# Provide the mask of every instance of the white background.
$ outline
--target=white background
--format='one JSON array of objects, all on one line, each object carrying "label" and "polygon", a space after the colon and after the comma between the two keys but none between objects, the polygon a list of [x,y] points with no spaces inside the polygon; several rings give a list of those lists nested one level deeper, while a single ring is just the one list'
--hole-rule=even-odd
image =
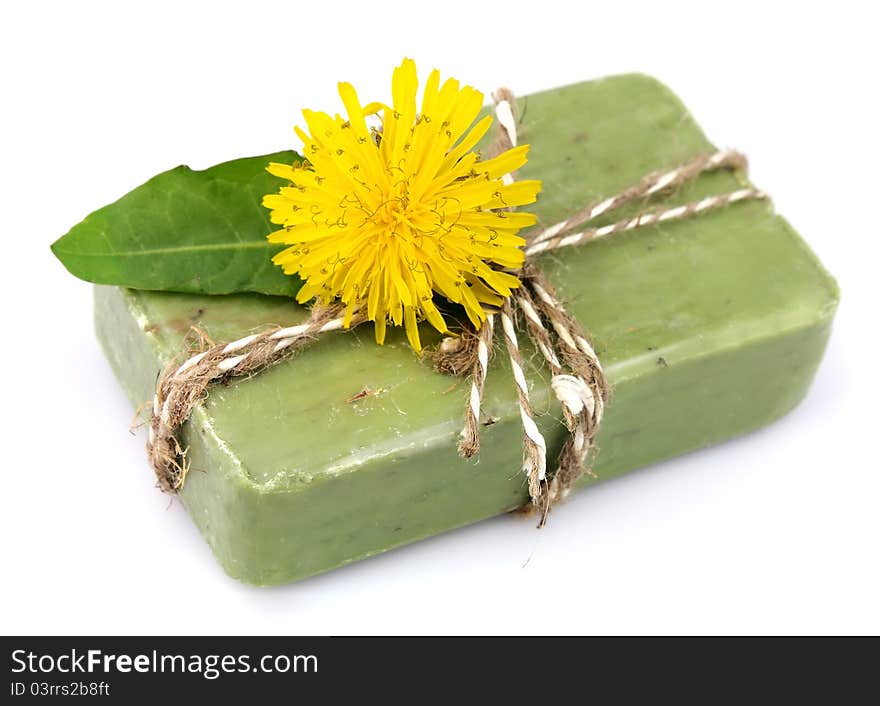
[{"label": "white background", "polygon": [[[88,3],[5,3],[0,11],[2,254],[3,334],[0,631],[14,633],[713,633],[880,632],[878,557],[880,469],[877,456],[878,198],[877,17],[868,17],[870,3],[703,3],[457,2],[288,2],[273,3]],[[797,410],[768,429],[595,488],[559,508],[540,534],[529,522],[503,516],[287,587],[257,590],[225,577],[181,507],[156,491],[143,453],[143,437],[128,434],[131,408],[111,375],[92,332],[90,286],[69,276],[51,255],[48,245],[82,217],[157,173],[182,162],[199,169],[223,160],[292,146],[299,108],[336,109],[335,82],[351,79],[364,97],[387,95],[391,69],[404,55],[485,89],[508,83],[521,93],[625,71],[654,73],[679,93],[715,142],[748,151],[754,180],[769,193],[841,283],[843,299],[829,349],[809,396]]]}]

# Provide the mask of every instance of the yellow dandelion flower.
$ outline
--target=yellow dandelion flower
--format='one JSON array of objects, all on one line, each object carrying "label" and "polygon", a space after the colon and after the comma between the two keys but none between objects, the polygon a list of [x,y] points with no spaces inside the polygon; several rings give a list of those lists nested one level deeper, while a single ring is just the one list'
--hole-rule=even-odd
[{"label": "yellow dandelion flower", "polygon": [[[387,324],[404,325],[413,349],[421,349],[417,322],[426,320],[443,334],[449,330],[433,299],[436,293],[462,306],[476,329],[487,317],[482,305],[498,306],[519,284],[518,278],[504,269],[517,269],[524,263],[523,240],[517,233],[537,220],[533,214],[502,210],[534,202],[541,182],[525,180],[505,185],[502,177],[525,164],[528,146],[522,145],[486,161],[473,149],[491,126],[491,116],[474,123],[484,102],[482,93],[451,78],[441,85],[439,72],[433,70],[426,83],[420,112],[416,104],[418,83],[414,61],[407,59],[392,74],[392,106],[375,103],[362,106],[352,85],[340,82],[339,92],[348,117],[303,110],[308,132],[295,129],[304,144],[304,163],[296,165],[270,164],[267,171],[291,182],[263,199],[273,222],[284,227],[268,236],[270,241],[290,245],[272,259],[287,274],[297,274],[305,281],[296,298],[302,304],[316,297],[327,304],[338,297],[346,306],[346,325],[357,311],[375,322],[376,341],[383,343]],[[381,118],[381,126],[370,128],[366,119],[373,114]]]}]

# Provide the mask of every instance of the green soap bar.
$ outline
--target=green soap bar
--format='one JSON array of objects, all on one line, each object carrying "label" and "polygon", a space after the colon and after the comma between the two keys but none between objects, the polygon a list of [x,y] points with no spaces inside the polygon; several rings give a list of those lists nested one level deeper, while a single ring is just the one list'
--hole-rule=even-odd
[{"label": "green soap bar", "polygon": [[[328,334],[301,354],[253,378],[212,389],[205,404],[197,408],[182,434],[192,465],[181,499],[227,573],[254,585],[289,582],[522,505],[528,500],[521,467],[521,430],[510,372],[505,355],[496,355],[487,381],[485,415],[498,421],[484,428],[479,464],[460,459],[455,451],[469,385],[436,372],[408,348],[401,331],[393,331],[384,347],[375,345],[370,325],[345,334]],[[802,399],[821,359],[838,298],[837,286],[793,229],[764,202],[747,202],[691,219],[638,230],[544,256],[540,262],[577,318],[588,330],[615,390],[598,439],[600,450],[594,469],[600,480],[755,429],[779,417]],[[673,166],[712,147],[674,94],[650,77],[626,75],[536,94],[520,100],[521,141],[531,143],[530,161],[519,176],[545,182],[536,210],[543,224],[553,223],[589,201],[615,193],[652,170]],[[252,295],[214,297],[96,288],[97,332],[115,372],[134,404],[150,399],[159,367],[182,353],[193,324],[217,341],[231,340],[271,324],[291,325],[303,321],[307,310],[286,299]],[[524,343],[534,404],[553,460],[566,435],[545,369]],[[718,173],[705,175],[667,200],[674,203],[741,187],[743,176]],[[352,401],[364,389],[379,393]]]}]

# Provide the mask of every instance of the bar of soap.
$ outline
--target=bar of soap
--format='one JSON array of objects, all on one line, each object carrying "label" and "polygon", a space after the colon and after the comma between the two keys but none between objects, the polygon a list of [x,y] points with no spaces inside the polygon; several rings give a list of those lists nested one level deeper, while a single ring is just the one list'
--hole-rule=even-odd
[{"label": "bar of soap", "polygon": [[[464,381],[439,374],[413,353],[398,330],[380,348],[369,326],[348,333],[327,335],[297,356],[253,378],[212,389],[206,402],[195,411],[181,434],[192,464],[181,499],[226,572],[239,580],[262,585],[289,582],[521,506],[528,500],[521,467],[521,429],[506,355],[496,355],[488,377],[484,416],[495,423],[483,428],[479,463],[464,461],[455,452],[469,386]],[[594,472],[603,479],[755,429],[783,415],[803,398],[822,356],[839,296],[834,282],[793,229],[764,202],[748,202],[688,220],[635,231],[544,256],[539,260],[572,312],[588,330],[614,389],[600,434]],[[531,144],[530,160],[519,176],[545,182],[536,210],[543,224],[555,222],[588,202],[617,192],[652,170],[670,167],[712,147],[678,99],[663,85],[642,75],[625,75],[531,95],[520,100],[520,140]],[[194,324],[216,341],[235,339],[269,324],[291,325],[305,320],[306,310],[288,299],[252,295],[214,297],[133,291],[101,286],[95,290],[97,332],[116,375],[134,404],[150,399],[159,368],[183,352]],[[566,435],[545,369],[524,343],[534,404],[553,460]],[[668,199],[675,203],[743,186],[742,175],[708,174]]]}]

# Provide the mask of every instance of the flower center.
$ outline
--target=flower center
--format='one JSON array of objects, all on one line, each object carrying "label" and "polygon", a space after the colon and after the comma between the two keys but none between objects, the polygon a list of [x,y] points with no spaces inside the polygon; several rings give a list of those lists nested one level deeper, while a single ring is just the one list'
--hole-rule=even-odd
[{"label": "flower center", "polygon": [[394,225],[407,221],[407,210],[402,200],[395,200],[389,201],[386,207],[387,217],[389,222]]},{"label": "flower center", "polygon": [[419,230],[415,223],[417,210],[409,200],[409,195],[404,187],[396,193],[391,193],[379,206],[368,220],[386,229],[389,234],[404,235],[411,231]]}]

